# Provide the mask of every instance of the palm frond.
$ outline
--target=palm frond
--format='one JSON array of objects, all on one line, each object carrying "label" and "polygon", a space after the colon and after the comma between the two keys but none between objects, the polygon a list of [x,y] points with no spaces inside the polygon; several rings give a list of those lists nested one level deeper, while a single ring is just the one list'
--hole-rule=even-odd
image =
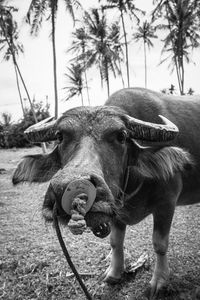
[{"label": "palm frond", "polygon": [[37,35],[38,34],[42,24],[43,20],[46,16],[46,15],[48,11],[50,15],[51,1],[49,0],[50,1],[44,0],[32,0],[28,11],[26,19],[29,24],[31,25],[31,29],[30,33],[33,35]]},{"label": "palm frond", "polygon": [[154,34],[155,28],[152,24],[153,24],[152,22],[148,22],[146,19],[142,24],[137,27],[137,31],[132,35],[134,41],[135,40],[137,42],[141,41],[147,45],[149,49],[152,47],[153,47],[153,41],[152,43],[151,39],[155,39],[158,38],[157,35]]},{"label": "palm frond", "polygon": [[84,87],[83,72],[84,70],[82,66],[78,62],[77,64],[73,63],[67,68],[67,72],[65,75],[70,85],[65,86],[64,89],[66,89],[68,93],[65,99],[66,100],[68,100],[76,95],[78,96],[82,93],[82,89],[86,87]]},{"label": "palm frond", "polygon": [[82,8],[82,7],[79,1],[77,0],[64,0],[66,9],[69,13],[71,16],[74,22],[75,22],[76,18],[75,17],[74,9]]},{"label": "palm frond", "polygon": [[1,38],[0,43],[2,44],[1,49],[1,51],[4,51],[3,58],[4,60],[8,60],[15,57],[21,53],[23,53],[23,47],[22,43],[19,42],[18,38],[19,32],[18,34],[18,29],[17,22],[13,19],[11,11],[15,11],[14,7],[0,7],[1,12],[0,19],[0,36]]}]

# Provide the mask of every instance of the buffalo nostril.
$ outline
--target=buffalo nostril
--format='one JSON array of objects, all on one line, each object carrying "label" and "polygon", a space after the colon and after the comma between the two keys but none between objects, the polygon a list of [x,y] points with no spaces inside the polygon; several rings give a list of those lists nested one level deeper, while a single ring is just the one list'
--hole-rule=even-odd
[{"label": "buffalo nostril", "polygon": [[96,189],[97,185],[97,184],[94,177],[92,176],[91,175],[90,181],[94,186]]},{"label": "buffalo nostril", "polygon": [[93,228],[92,229],[93,234],[98,237],[100,238],[104,238],[110,234],[111,229],[109,223],[102,223],[97,226]]},{"label": "buffalo nostril", "polygon": [[88,197],[88,195],[84,193],[80,194],[79,195],[79,199],[84,200],[82,201],[87,201]]}]

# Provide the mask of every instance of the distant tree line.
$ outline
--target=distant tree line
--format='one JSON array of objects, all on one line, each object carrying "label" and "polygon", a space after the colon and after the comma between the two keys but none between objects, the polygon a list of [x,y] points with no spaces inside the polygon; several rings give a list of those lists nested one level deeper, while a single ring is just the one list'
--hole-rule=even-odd
[{"label": "distant tree line", "polygon": [[[200,0],[153,0],[153,10],[149,18],[146,16],[146,12],[137,7],[134,0],[98,0],[98,6],[87,11],[84,7],[84,1],[72,0],[64,0],[66,10],[73,20],[75,25],[72,34],[72,44],[67,47],[72,56],[70,64],[67,68],[66,77],[66,101],[75,96],[80,96],[82,104],[86,103],[83,97],[83,90],[87,90],[87,103],[90,103],[90,99],[88,81],[88,75],[92,67],[96,67],[99,72],[101,85],[106,84],[107,94],[110,95],[110,76],[120,77],[122,82],[122,86],[126,87],[130,87],[130,60],[132,60],[129,49],[131,44],[141,42],[143,46],[144,58],[144,86],[148,88],[147,59],[148,52],[154,45],[154,40],[161,36],[162,31],[162,38],[161,42],[163,43],[161,63],[168,61],[171,72],[176,72],[179,94],[185,95],[185,64],[191,62],[191,57],[193,50],[200,47]],[[19,35],[17,23],[13,18],[14,14],[17,9],[15,7],[6,5],[9,1],[0,0],[0,50],[4,52],[4,56],[5,60],[12,59],[22,108],[24,110],[20,94],[19,79],[21,81],[29,99],[30,106],[34,114],[31,100],[17,60],[19,54],[24,51],[23,47],[18,38]],[[55,117],[58,116],[57,66],[56,45],[55,41],[56,29],[56,23],[58,16],[58,6],[61,1],[55,0],[32,0],[26,15],[26,20],[30,27],[30,35],[37,35],[42,27],[44,20],[48,20],[51,24],[52,31],[51,35],[53,58],[54,89],[55,97]],[[131,21],[131,30],[127,29]],[[115,16],[115,18],[110,18],[110,15]]]},{"label": "distant tree line", "polygon": [[[1,115],[2,122],[0,122],[0,148],[9,148],[18,147],[16,148],[25,147],[31,147],[32,145],[26,138],[24,134],[24,132],[27,128],[35,123],[35,121],[32,110],[27,108],[24,109],[24,114],[25,114],[22,119],[17,122],[13,122],[11,114],[3,112]],[[33,104],[34,111],[38,121],[40,121],[50,116],[49,111],[49,105],[43,105],[43,102],[38,102],[33,101],[32,106]]]}]

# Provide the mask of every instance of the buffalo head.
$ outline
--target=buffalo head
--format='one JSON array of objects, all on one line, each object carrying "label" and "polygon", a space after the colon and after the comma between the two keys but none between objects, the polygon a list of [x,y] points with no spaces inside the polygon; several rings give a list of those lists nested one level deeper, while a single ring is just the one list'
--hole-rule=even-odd
[{"label": "buffalo head", "polygon": [[[187,159],[183,150],[173,147],[166,146],[176,137],[178,130],[176,126],[165,118],[161,117],[164,124],[154,124],[136,119],[129,116],[119,107],[103,106],[101,107],[83,107],[75,108],[65,112],[57,121],[51,121],[30,127],[26,133],[29,139],[34,142],[57,140],[56,146],[52,152],[46,155],[38,155],[26,156],[18,166],[13,176],[13,184],[24,181],[35,182],[43,182],[51,180],[43,203],[43,214],[46,220],[51,220],[54,203],[58,205],[60,220],[67,223],[70,218],[70,206],[73,202],[69,195],[78,196],[73,190],[79,186],[79,193],[90,201],[85,217],[88,223],[93,229],[102,223],[106,223],[109,219],[116,216],[123,205],[122,196],[124,192],[125,173],[130,166],[134,172],[136,176],[142,180],[146,178],[166,180],[176,172],[183,168]],[[140,141],[151,143],[151,147],[141,146]]]}]

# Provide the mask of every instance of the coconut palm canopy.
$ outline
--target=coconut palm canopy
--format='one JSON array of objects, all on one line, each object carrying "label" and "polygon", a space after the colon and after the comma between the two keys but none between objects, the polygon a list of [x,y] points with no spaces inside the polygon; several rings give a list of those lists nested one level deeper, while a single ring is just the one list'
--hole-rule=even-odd
[{"label": "coconut palm canopy", "polygon": [[[168,89],[173,83],[176,93],[186,93],[191,89],[196,93],[199,89],[199,85],[196,79],[200,72],[198,63],[199,37],[199,0],[186,1],[182,0],[145,2],[145,0],[125,0],[121,1],[115,0],[94,1],[56,0],[34,0],[30,1],[16,0],[14,3],[15,7],[10,12],[13,22],[12,40],[19,69],[26,85],[26,89],[31,99],[35,93],[49,99],[56,116],[63,106],[73,106],[79,104],[78,92],[72,99],[65,104],[59,100],[66,98],[66,88],[71,86],[70,81],[65,75],[73,63],[74,68],[77,63],[82,66],[83,96],[84,104],[102,104],[110,93],[120,88],[130,86],[146,86],[155,90]],[[13,94],[16,87],[16,76],[12,69],[13,80],[8,79],[9,85],[13,81],[12,88],[6,89],[2,88],[5,84],[5,80],[13,58],[7,63],[1,63],[2,72],[0,73],[2,102],[10,106],[11,101],[15,96],[9,96],[8,91]],[[11,49],[6,42],[5,35],[3,39],[1,27],[1,57],[7,56],[11,58]],[[7,7],[12,7],[13,1],[9,0],[5,1],[0,0],[1,16]],[[21,88],[22,100],[27,97],[18,71],[18,87]],[[138,50],[138,41],[144,42],[142,51]],[[151,16],[154,20],[153,29],[148,27],[151,22]],[[30,27],[27,31],[27,23],[21,21],[26,19]],[[150,36],[145,37],[145,31],[149,31]],[[191,78],[190,73],[197,74]],[[24,49],[24,55],[19,51]],[[167,68],[170,63],[170,72]],[[143,20],[147,20],[146,26]],[[155,40],[153,36],[159,36]],[[157,76],[161,72],[163,76]],[[33,37],[36,33],[37,37]]]}]

